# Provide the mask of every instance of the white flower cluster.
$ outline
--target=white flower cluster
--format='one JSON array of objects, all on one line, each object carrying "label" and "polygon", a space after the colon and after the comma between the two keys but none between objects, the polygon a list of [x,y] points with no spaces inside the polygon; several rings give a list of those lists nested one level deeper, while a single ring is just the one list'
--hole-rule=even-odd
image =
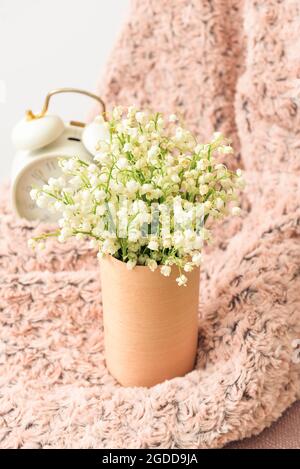
[{"label": "white flower cluster", "polygon": [[[210,239],[210,232],[205,226],[208,216],[217,219],[230,213],[237,214],[240,210],[237,205],[238,193],[243,185],[240,169],[235,173],[228,170],[226,166],[217,162],[217,154],[232,154],[232,148],[220,133],[215,133],[211,142],[206,144],[199,144],[191,133],[181,125],[175,115],[170,115],[167,123],[160,113],[150,114],[131,107],[126,111],[116,106],[107,122],[100,115],[96,120],[103,125],[106,138],[98,142],[96,155],[93,163],[74,158],[62,159],[60,163],[63,173],[61,178],[50,178],[47,185],[32,189],[31,196],[38,206],[60,214],[59,229],[54,233],[62,243],[72,236],[80,238],[90,237],[99,251],[98,256],[111,255],[127,263],[128,268],[133,269],[137,265],[146,265],[153,271],[160,267],[162,275],[169,276],[173,265],[179,269],[178,284],[185,285],[187,281],[185,273],[200,265],[203,242]],[[31,239],[31,245],[35,242],[39,243],[50,234]]]}]

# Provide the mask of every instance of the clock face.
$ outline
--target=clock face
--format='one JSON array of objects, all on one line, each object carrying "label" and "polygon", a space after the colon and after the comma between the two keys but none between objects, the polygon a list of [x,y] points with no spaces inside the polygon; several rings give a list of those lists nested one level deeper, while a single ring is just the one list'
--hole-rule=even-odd
[{"label": "clock face", "polygon": [[62,173],[62,172],[57,163],[57,158],[53,157],[43,157],[45,158],[33,162],[22,171],[18,179],[15,189],[15,203],[18,211],[21,216],[29,220],[33,220],[37,219],[42,221],[51,222],[57,221],[58,216],[49,212],[47,209],[39,208],[30,196],[30,192],[33,187],[40,187],[48,183],[48,179],[51,177],[59,177]]}]

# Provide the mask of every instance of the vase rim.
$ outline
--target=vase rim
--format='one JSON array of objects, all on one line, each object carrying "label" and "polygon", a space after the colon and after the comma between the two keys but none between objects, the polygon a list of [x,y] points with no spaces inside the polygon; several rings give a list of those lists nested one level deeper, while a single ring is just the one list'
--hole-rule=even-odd
[{"label": "vase rim", "polygon": [[[110,260],[110,261],[115,263],[121,266],[121,265],[125,267],[126,269],[130,271],[130,269],[127,269],[126,262],[122,261],[123,260],[118,259],[111,255],[107,255],[102,259],[106,260]],[[148,266],[144,265],[137,265],[131,270],[144,270],[146,269],[152,272],[149,268]]]},{"label": "vase rim", "polygon": [[[161,264],[153,271],[147,266],[143,265],[136,265],[134,268],[130,269],[127,268],[126,262],[122,261],[123,260],[118,259],[111,255],[105,255],[100,262],[108,262],[115,266],[116,268],[121,269],[128,274],[134,275],[139,273],[144,275],[143,276],[148,275],[152,278],[155,276],[159,276],[162,280],[167,279],[175,279],[179,274],[179,268],[175,265],[171,266],[171,274],[166,277],[161,274],[160,270]],[[183,273],[188,277],[192,276],[192,271],[188,273]],[[193,269],[193,272],[200,271],[199,267]]]}]

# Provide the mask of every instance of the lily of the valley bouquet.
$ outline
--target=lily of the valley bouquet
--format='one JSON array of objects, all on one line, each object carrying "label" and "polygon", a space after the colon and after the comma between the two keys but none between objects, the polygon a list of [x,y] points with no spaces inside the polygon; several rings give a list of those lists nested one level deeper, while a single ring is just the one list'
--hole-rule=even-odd
[{"label": "lily of the valley bouquet", "polygon": [[129,270],[137,265],[146,266],[153,271],[159,268],[162,275],[169,276],[173,268],[178,269],[177,284],[186,285],[188,272],[199,266],[204,242],[211,240],[211,233],[207,226],[207,219],[219,219],[230,213],[238,214],[240,209],[237,204],[238,192],[242,185],[241,171],[232,172],[223,164],[218,163],[218,155],[230,155],[233,151],[228,141],[219,133],[215,133],[210,143],[198,143],[193,134],[182,125],[176,115],[170,115],[167,120],[159,113],[154,114],[138,111],[133,107],[126,110],[117,106],[105,120],[101,115],[96,120],[103,125],[102,139],[98,141],[93,162],[83,161],[77,157],[60,160],[63,176],[58,178],[50,178],[47,185],[32,189],[31,196],[39,206],[59,214],[58,229],[53,233],[46,233],[32,240],[31,245],[38,244],[42,247],[44,238],[55,235],[61,243],[73,236],[79,239],[90,238],[97,249],[99,258],[109,255],[126,263]]},{"label": "lily of the valley bouquet", "polygon": [[198,143],[192,133],[184,127],[174,114],[166,120],[160,113],[152,114],[139,111],[132,107],[126,111],[117,106],[110,116],[96,118],[95,126],[100,130],[94,150],[94,160],[85,161],[76,157],[61,159],[62,177],[49,179],[48,184],[32,189],[31,195],[37,204],[58,216],[58,228],[52,233],[46,233],[31,240],[31,244],[43,247],[46,237],[57,236],[61,243],[73,236],[79,239],[91,238],[100,259],[102,307],[99,303],[99,317],[103,320],[106,369],[124,386],[152,386],[165,380],[184,375],[193,369],[197,355],[198,331],[199,268],[204,243],[211,239],[209,219],[219,219],[230,213],[238,214],[238,192],[242,185],[241,171],[233,172],[218,161],[220,156],[232,154],[230,143],[217,132],[209,143]]}]

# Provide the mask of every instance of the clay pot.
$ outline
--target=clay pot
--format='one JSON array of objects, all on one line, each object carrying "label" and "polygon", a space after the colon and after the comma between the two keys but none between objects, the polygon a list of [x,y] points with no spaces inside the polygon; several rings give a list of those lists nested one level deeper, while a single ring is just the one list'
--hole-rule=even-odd
[{"label": "clay pot", "polygon": [[104,340],[107,368],[120,384],[124,386],[142,386],[149,387],[175,377],[183,376],[194,368],[197,349],[198,327],[199,269],[187,274],[189,280],[186,287],[178,286],[175,279],[178,275],[178,269],[173,269],[170,277],[163,277],[158,269],[152,273],[148,267],[138,266],[131,270],[127,269],[126,264],[112,257],[108,256],[101,260],[101,274],[103,309]]}]

